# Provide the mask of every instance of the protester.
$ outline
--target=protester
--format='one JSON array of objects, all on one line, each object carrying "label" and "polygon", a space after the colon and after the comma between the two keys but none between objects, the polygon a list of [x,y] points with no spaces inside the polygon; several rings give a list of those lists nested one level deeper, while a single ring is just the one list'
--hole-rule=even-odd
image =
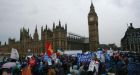
[{"label": "protester", "polygon": [[136,75],[136,65],[133,58],[131,57],[127,60],[129,60],[128,65],[128,69],[127,67],[128,73],[128,75]]},{"label": "protester", "polygon": [[98,73],[99,66],[99,62],[97,58],[95,56],[94,59],[90,62],[88,70],[88,75],[97,75]]},{"label": "protester", "polygon": [[53,67],[49,67],[47,75],[56,75],[56,73]]},{"label": "protester", "polygon": [[[139,75],[140,73],[140,67],[139,58],[131,55],[132,56],[129,56],[123,53],[118,52],[114,53],[108,51],[108,54],[105,50],[103,53],[101,49],[98,53],[94,52],[94,53],[92,52],[77,54],[77,56],[73,56],[63,55],[55,56],[55,54],[52,54],[52,56],[48,56],[47,54],[40,56],[42,55],[35,55],[37,56],[32,55],[31,57],[24,58],[26,57],[19,57],[17,52],[16,54],[18,56],[11,55],[9,60],[9,57],[8,60],[2,62],[1,64],[2,66],[0,67],[2,72],[0,75],[5,75],[9,74],[14,75],[103,75],[114,74],[114,73],[117,75]],[[4,64],[6,64],[7,63],[12,63],[12,65],[9,69],[9,67],[4,68]],[[98,58],[97,58],[95,54],[97,54]],[[16,52],[12,52],[10,53],[14,53]],[[5,60],[6,58],[2,59]],[[18,52],[15,50],[14,50],[14,51]],[[109,54],[110,53],[112,54]]]},{"label": "protester", "polygon": [[116,75],[126,75],[126,65],[122,57],[123,56],[119,56],[119,59],[116,66]]},{"label": "protester", "polygon": [[71,65],[70,69],[70,73],[73,75],[80,75],[77,65],[73,65],[73,69]]}]

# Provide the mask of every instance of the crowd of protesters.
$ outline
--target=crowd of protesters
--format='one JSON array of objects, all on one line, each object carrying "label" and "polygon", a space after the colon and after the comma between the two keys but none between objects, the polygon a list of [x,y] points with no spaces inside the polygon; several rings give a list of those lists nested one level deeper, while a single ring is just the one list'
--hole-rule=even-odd
[{"label": "crowd of protesters", "polygon": [[[136,56],[130,55],[128,53],[114,52],[110,55],[103,51],[103,53],[99,58],[98,55],[95,55],[90,62],[80,62],[78,65],[78,59],[76,56],[64,55],[60,55],[56,57],[58,58],[52,59],[54,58],[50,57],[51,61],[50,62],[46,62],[43,55],[39,55],[37,56],[33,55],[32,57],[24,57],[17,59],[19,60],[13,59],[8,59],[4,58],[2,62],[0,64],[0,75],[36,75],[108,75],[112,73],[112,74],[117,75],[139,75],[140,73],[140,57],[137,56],[137,59]],[[16,66],[9,68],[3,68],[3,64],[7,63],[8,62],[15,62],[16,64]]]}]

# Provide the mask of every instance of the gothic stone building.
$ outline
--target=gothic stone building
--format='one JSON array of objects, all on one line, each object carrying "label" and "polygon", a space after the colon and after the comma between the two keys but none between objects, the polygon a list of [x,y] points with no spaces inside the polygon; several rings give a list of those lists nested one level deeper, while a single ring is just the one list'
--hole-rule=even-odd
[{"label": "gothic stone building", "polygon": [[61,26],[61,22],[59,21],[58,25],[55,25],[55,23],[53,23],[53,28],[51,29],[47,28],[47,24],[45,28],[41,27],[41,39],[39,39],[39,37],[37,28],[36,26],[35,31],[33,37],[29,34],[29,29],[22,28],[20,31],[20,39],[19,41],[15,41],[15,39],[13,39],[9,38],[8,43],[7,45],[5,42],[5,45],[1,45],[1,42],[0,45],[0,52],[3,53],[9,53],[11,52],[11,48],[16,48],[21,56],[27,54],[29,48],[33,53],[40,54],[40,53],[45,51],[45,43],[48,42],[49,42],[53,45],[53,49],[56,50],[59,48],[65,50],[85,50],[83,51],[90,50],[97,50],[97,49],[99,46],[98,28],[98,17],[94,9],[94,7],[92,3],[91,2],[90,11],[88,15],[88,19],[89,33],[89,39],[85,37],[72,33],[68,33],[67,31],[67,27],[66,23],[64,28],[62,24]]},{"label": "gothic stone building", "polygon": [[126,31],[124,36],[121,40],[121,45],[123,50],[127,50],[132,52],[133,51],[138,52],[136,53],[140,53],[140,28],[134,28],[131,22],[130,25],[127,29],[127,31]]},{"label": "gothic stone building", "polygon": [[2,54],[8,53],[10,54],[12,48],[13,48],[17,49],[20,55],[23,56],[27,54],[29,49],[33,52],[31,53],[37,54],[41,54],[39,53],[47,51],[45,49],[45,44],[46,42],[50,42],[52,45],[55,52],[58,48],[64,50],[88,50],[89,46],[88,48],[88,38],[83,37],[73,33],[68,33],[67,30],[67,26],[65,23],[65,27],[62,26],[60,20],[58,25],[55,25],[55,23],[53,23],[53,28],[51,29],[50,30],[47,26],[47,24],[45,28],[41,27],[41,38],[39,41],[39,37],[37,28],[36,26],[35,31],[33,37],[29,33],[29,28],[28,30],[24,28],[20,29],[20,39],[19,41],[15,41],[15,39],[13,39],[9,38],[8,43],[7,45],[5,42],[5,45],[0,45],[0,50]]},{"label": "gothic stone building", "polygon": [[31,35],[29,33],[29,28],[28,30],[24,28],[21,28],[20,31],[20,40],[19,41],[15,41],[15,39],[13,39],[9,38],[8,43],[7,45],[5,42],[5,45],[1,45],[0,48],[1,53],[5,54],[6,53],[10,53],[12,48],[13,48],[17,49],[19,53],[21,56],[25,55],[28,51],[29,49],[34,51],[32,52],[35,53],[40,53],[41,52],[40,49],[42,48],[42,44],[40,40],[39,41],[39,37],[37,28],[36,26],[35,31],[32,39]]}]

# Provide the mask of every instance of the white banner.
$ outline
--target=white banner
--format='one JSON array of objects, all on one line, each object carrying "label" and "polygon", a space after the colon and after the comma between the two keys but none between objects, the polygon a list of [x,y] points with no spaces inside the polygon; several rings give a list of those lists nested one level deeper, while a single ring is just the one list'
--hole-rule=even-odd
[{"label": "white banner", "polygon": [[11,54],[10,58],[15,59],[19,59],[19,55],[17,49],[12,48],[11,53]]}]

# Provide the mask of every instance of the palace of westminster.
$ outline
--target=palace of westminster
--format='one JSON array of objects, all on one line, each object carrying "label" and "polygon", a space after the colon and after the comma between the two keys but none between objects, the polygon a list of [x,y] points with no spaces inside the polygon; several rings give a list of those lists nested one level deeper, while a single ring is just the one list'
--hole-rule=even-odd
[{"label": "palace of westminster", "polygon": [[32,38],[29,32],[29,29],[21,28],[20,31],[20,39],[19,41],[15,41],[15,39],[8,38],[8,44],[1,45],[1,41],[0,44],[0,53],[10,53],[12,48],[16,48],[21,56],[27,54],[29,48],[34,53],[40,54],[42,52],[46,51],[45,48],[45,42],[47,41],[51,42],[52,45],[55,52],[59,47],[59,49],[66,50],[92,50],[94,51],[98,49],[101,45],[99,47],[99,42],[98,25],[98,17],[96,13],[94,8],[93,3],[91,3],[90,10],[88,14],[88,26],[89,34],[89,38],[80,36],[73,33],[68,33],[67,30],[67,24],[64,25],[64,27],[62,26],[60,20],[58,24],[53,23],[53,27],[54,28],[50,29],[47,27],[47,24],[45,28],[41,27],[41,39],[39,39],[39,36],[37,27],[36,25],[35,31]]}]

